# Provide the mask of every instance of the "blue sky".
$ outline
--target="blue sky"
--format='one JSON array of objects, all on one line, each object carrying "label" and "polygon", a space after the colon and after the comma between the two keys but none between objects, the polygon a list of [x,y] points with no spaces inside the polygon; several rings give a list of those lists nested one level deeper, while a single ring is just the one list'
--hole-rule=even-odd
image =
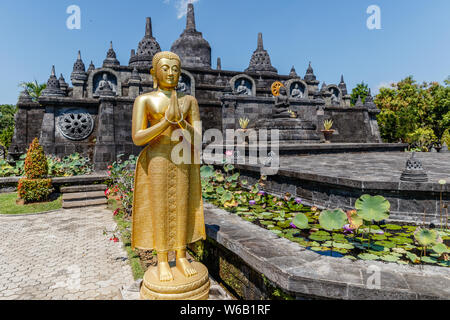
[{"label": "blue sky", "polygon": [[[316,1],[294,0],[195,0],[197,28],[209,42],[212,48],[213,68],[219,55],[222,60],[222,68],[229,70],[244,70],[248,65],[252,52],[256,49],[257,33],[263,31],[264,45],[272,58],[272,63],[281,74],[288,74],[292,65],[302,77],[310,60],[319,81],[328,83],[338,83],[342,72],[350,89],[363,80],[376,92],[380,85],[401,79],[409,75],[420,81],[442,81],[450,75],[450,0],[417,1],[405,0],[328,0]],[[131,0],[127,1],[97,0],[55,0],[34,1],[33,0],[0,1],[0,38],[2,42],[0,53],[0,103],[15,103],[20,90],[18,83],[22,81],[32,81],[47,82],[53,63],[58,74],[63,73],[68,83],[78,49],[82,51],[82,57],[87,67],[92,59],[97,67],[102,65],[111,39],[121,64],[127,65],[131,48],[136,48],[144,33],[145,17],[151,16],[153,24],[153,33],[163,50],[168,50],[184,29],[186,17],[180,17],[179,7],[188,0]],[[66,27],[67,7],[74,4],[81,8],[81,30],[70,30]],[[365,24],[369,16],[366,12],[369,5],[378,5],[381,10],[381,30],[369,30]]]}]

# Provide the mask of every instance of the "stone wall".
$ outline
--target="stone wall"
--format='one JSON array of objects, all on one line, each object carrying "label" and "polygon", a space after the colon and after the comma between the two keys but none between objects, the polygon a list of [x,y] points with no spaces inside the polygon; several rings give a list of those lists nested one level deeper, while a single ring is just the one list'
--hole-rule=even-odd
[{"label": "stone wall", "polygon": [[[382,142],[381,139],[376,116],[381,111],[377,110],[370,110],[365,107],[350,107],[346,108],[338,107],[325,107],[323,119],[330,119],[333,121],[333,125],[332,129],[336,130],[331,139],[332,142],[353,142],[357,143]],[[320,129],[323,129],[323,123],[320,124]]]}]

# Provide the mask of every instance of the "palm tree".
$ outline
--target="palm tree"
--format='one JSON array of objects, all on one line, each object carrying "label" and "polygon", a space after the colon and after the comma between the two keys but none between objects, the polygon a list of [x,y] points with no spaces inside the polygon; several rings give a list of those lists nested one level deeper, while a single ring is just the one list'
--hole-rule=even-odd
[{"label": "palm tree", "polygon": [[35,80],[34,82],[24,82],[20,83],[20,85],[23,89],[27,91],[31,97],[33,101],[37,101],[37,100],[41,95],[42,91],[45,89],[47,85],[45,83],[41,84],[37,84],[39,83]]}]

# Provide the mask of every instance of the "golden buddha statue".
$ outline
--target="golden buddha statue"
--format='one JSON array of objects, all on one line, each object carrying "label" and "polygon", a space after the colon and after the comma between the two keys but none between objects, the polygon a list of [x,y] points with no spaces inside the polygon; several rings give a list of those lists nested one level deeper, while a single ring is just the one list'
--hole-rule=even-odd
[{"label": "golden buddha statue", "polygon": [[[172,293],[169,297],[176,298],[173,294],[178,294],[176,287],[187,283],[201,276],[206,279],[204,275],[206,268],[198,263],[190,263],[186,256],[186,245],[206,238],[201,188],[200,163],[194,163],[196,151],[193,144],[195,136],[201,135],[201,130],[196,129],[193,122],[200,121],[199,107],[196,98],[176,92],[181,70],[181,62],[179,57],[171,52],[161,52],[154,55],[152,73],[155,91],[138,96],[134,103],[132,125],[132,138],[134,143],[139,146],[147,145],[140,155],[136,164],[132,228],[132,247],[147,250],[157,250],[158,267],[146,273],[143,286],[149,281],[148,287]],[[190,163],[175,164],[171,156],[173,148],[180,143],[179,139],[172,140],[172,132],[182,129],[190,144]],[[169,251],[176,251],[176,266],[172,269],[167,258]],[[164,283],[172,288],[160,287]],[[158,295],[157,299],[166,299]],[[199,276],[199,269],[203,274]],[[187,296],[182,294],[181,298]]]}]

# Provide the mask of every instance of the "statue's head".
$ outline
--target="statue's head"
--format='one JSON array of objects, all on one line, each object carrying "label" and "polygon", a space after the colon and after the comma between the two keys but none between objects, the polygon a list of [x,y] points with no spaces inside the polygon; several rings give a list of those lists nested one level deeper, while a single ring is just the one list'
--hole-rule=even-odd
[{"label": "statue's head", "polygon": [[298,89],[299,85],[297,84],[295,84],[295,89]]},{"label": "statue's head", "polygon": [[107,80],[107,76],[108,77],[106,73],[104,73],[103,76],[103,80]]},{"label": "statue's head", "polygon": [[180,78],[181,70],[181,61],[178,55],[172,52],[164,51],[165,52],[160,52],[154,55],[153,60],[152,68],[150,72],[153,78],[155,90],[158,86],[159,87],[164,90],[171,90],[177,87]]},{"label": "statue's head", "polygon": [[283,87],[280,87],[279,91],[280,95],[286,95],[286,89],[283,85]]}]

